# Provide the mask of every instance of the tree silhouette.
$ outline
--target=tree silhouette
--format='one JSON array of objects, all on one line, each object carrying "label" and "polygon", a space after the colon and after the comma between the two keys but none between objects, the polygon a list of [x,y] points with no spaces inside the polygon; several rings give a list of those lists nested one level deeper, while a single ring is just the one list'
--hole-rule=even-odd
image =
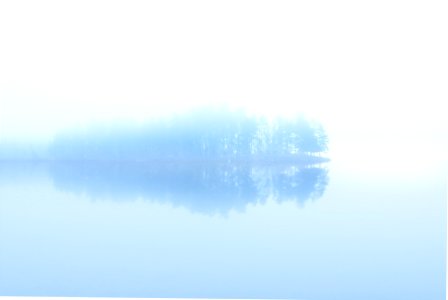
[{"label": "tree silhouette", "polygon": [[221,108],[204,108],[192,111],[186,114],[137,126],[105,126],[80,132],[60,134],[49,147],[52,158],[56,160],[126,160],[136,161],[153,160],[221,160],[229,161],[240,160],[289,159],[308,156],[327,151],[327,137],[322,126],[317,123],[308,121],[305,117],[301,116],[291,120],[280,118],[269,120],[263,117],[250,117],[241,110],[233,110]]}]

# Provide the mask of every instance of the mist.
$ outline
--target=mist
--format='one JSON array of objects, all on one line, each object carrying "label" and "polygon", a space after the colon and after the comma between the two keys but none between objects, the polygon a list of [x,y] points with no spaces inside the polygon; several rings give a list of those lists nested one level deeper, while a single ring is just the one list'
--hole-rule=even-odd
[{"label": "mist", "polygon": [[[385,11],[380,3],[327,3],[326,10],[316,3],[285,2],[281,4],[247,1],[238,4],[238,9],[231,8],[236,4],[214,4],[203,1],[165,3],[136,2],[129,4],[111,1],[64,3],[45,1],[39,3],[17,1],[0,3],[0,36],[3,42],[0,51],[0,142],[51,141],[59,132],[72,128],[83,128],[93,123],[142,122],[186,111],[198,106],[223,104],[244,109],[254,115],[287,117],[302,112],[322,123],[330,137],[330,149],[347,152],[354,147],[365,148],[366,143],[380,151],[384,144],[418,153],[428,149],[438,152],[439,157],[448,152],[446,137],[448,133],[445,112],[441,107],[447,96],[444,88],[447,46],[440,40],[446,20],[442,11],[412,3],[391,2]],[[356,7],[358,14],[351,14],[349,7]]]}]

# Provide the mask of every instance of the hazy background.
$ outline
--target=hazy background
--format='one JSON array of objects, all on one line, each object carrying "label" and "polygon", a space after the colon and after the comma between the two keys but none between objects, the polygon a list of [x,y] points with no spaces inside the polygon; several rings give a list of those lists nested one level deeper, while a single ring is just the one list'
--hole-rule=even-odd
[{"label": "hazy background", "polygon": [[[222,201],[199,202],[215,193],[202,187],[213,187],[213,180],[198,185],[194,180],[161,185],[164,179],[155,167],[148,173],[144,165],[126,166],[109,164],[104,169],[91,164],[24,164],[3,162],[0,171],[0,293],[4,295],[206,297],[336,299],[441,299],[444,295],[446,267],[446,171],[440,162],[448,152],[446,111],[448,72],[448,5],[445,0],[305,1],[192,1],[37,1],[1,0],[0,5],[0,144],[49,142],[56,133],[67,128],[78,129],[96,123],[142,122],[205,104],[221,104],[245,108],[249,113],[273,116],[303,112],[319,120],[328,132],[331,161],[316,201],[288,201],[297,191],[278,187],[289,196],[283,201],[256,198],[243,190],[251,184],[233,189],[223,184],[218,195]],[[312,192],[316,180],[301,180],[300,176],[289,184]],[[175,186],[179,189],[174,200],[165,201],[160,196]],[[271,177],[259,170],[256,182],[269,182]],[[202,197],[182,191],[183,185],[206,195]],[[209,216],[210,211],[229,212],[227,218]],[[165,179],[192,178],[187,172],[182,178],[167,174]]]},{"label": "hazy background", "polygon": [[384,157],[397,153],[411,157],[441,158],[448,152],[446,112],[443,108],[447,95],[447,4],[443,1],[279,1],[38,1],[1,1],[0,9],[0,143],[22,140],[50,140],[55,133],[67,127],[85,126],[91,123],[134,120],[138,122],[203,104],[217,103],[246,108],[251,114],[286,115],[302,111],[322,122],[330,136],[330,149],[345,154],[349,148],[351,156],[376,146],[375,153]]}]

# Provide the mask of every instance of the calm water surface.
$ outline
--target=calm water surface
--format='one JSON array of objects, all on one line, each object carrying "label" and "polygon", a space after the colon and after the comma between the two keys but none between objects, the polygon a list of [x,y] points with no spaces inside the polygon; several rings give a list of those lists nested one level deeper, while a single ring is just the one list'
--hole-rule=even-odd
[{"label": "calm water surface", "polygon": [[335,159],[329,163],[318,167],[254,165],[96,164],[1,163],[0,171],[0,295],[28,296],[182,297],[237,298],[349,299],[445,299],[446,187],[446,173],[439,163],[416,164],[408,162],[366,163]]}]

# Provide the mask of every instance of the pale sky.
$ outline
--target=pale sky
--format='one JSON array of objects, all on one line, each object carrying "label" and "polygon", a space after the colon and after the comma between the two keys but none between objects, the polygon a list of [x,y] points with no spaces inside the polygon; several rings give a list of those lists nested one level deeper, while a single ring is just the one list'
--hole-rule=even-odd
[{"label": "pale sky", "polygon": [[0,1],[0,140],[25,139],[47,139],[64,128],[115,120],[141,120],[201,104],[220,103],[244,107],[251,112],[273,115],[301,111],[323,122],[329,134],[341,139],[366,138],[403,139],[411,142],[423,137],[443,141],[448,135],[445,104],[447,100],[447,4],[443,1],[130,1],[14,1]]}]

